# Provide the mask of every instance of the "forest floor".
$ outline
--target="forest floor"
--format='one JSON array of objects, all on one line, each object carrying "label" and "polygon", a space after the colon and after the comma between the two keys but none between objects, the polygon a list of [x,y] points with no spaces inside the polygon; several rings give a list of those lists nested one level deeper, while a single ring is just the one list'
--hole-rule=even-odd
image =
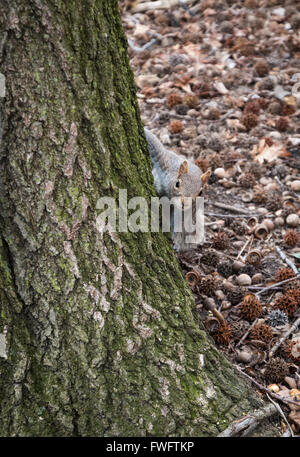
[{"label": "forest floor", "polygon": [[[209,168],[213,171],[205,196],[206,242],[196,250],[177,255],[195,296],[196,305],[207,330],[218,346],[241,371],[256,382],[255,387],[270,394],[282,407],[283,426],[289,434],[300,435],[300,276],[300,250],[299,243],[300,203],[300,3],[293,0],[214,0],[190,1],[187,9],[182,1],[172,8],[149,10],[146,3],[123,0],[121,4],[123,24],[129,43],[129,55],[137,87],[137,94],[143,123],[158,136],[164,145],[178,153],[195,159],[204,171]],[[161,0],[162,6],[168,5],[168,0]]]}]

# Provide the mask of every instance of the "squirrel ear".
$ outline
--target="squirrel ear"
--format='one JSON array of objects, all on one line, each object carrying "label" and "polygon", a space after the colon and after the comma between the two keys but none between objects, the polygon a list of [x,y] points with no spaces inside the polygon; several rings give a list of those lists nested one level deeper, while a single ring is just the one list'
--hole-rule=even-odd
[{"label": "squirrel ear", "polygon": [[184,174],[188,173],[188,163],[185,159],[180,166],[178,176],[179,177]]},{"label": "squirrel ear", "polygon": [[211,170],[207,170],[204,174],[202,174],[201,178],[202,186],[204,186],[208,184],[208,181],[211,175]]}]

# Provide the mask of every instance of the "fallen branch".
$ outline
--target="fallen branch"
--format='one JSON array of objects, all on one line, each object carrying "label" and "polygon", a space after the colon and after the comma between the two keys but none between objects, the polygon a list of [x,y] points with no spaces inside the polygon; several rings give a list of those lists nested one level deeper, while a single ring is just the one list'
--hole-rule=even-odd
[{"label": "fallen branch", "polygon": [[283,284],[294,280],[299,279],[300,275],[299,272],[296,276],[276,283],[264,288],[263,289],[256,293],[256,295],[258,295],[267,291],[270,289],[275,288],[277,288]]},{"label": "fallen branch", "polygon": [[258,322],[258,318],[257,317],[248,329],[244,334],[242,338],[240,340],[236,345],[237,348],[244,340],[245,340],[252,329],[257,323]]},{"label": "fallen branch", "polygon": [[205,210],[204,214],[208,216],[216,217],[221,218],[245,218],[250,217],[248,218],[254,217],[258,217],[259,215],[252,214],[242,215],[221,214],[210,212],[206,212]]},{"label": "fallen branch", "polygon": [[183,2],[186,7],[190,4],[192,4],[193,0],[187,0],[183,1],[175,0],[159,0],[155,1],[150,1],[142,3],[137,3],[132,10],[134,13],[138,12],[142,12],[160,9],[168,9],[178,5],[183,6]]},{"label": "fallen branch", "polygon": [[235,212],[249,216],[249,212],[241,208],[237,208],[233,206],[217,202],[212,202],[213,205],[219,208],[228,210],[234,212]]},{"label": "fallen branch", "polygon": [[238,366],[234,365],[236,369],[246,377],[261,390],[268,393],[270,395],[280,401],[286,404],[287,404],[291,403],[297,405],[298,407],[300,406],[300,402],[290,399],[284,398],[272,392],[264,386],[263,385],[259,383],[250,376],[241,370]]},{"label": "fallen branch", "polygon": [[275,246],[275,247],[281,258],[294,272],[297,275],[299,273],[297,268],[292,261],[290,261],[280,248],[277,246]]},{"label": "fallen branch", "polygon": [[268,393],[266,393],[267,397],[268,397],[269,401],[273,403],[277,409],[279,413],[282,417],[286,424],[289,430],[290,434],[290,436],[294,436],[294,434],[290,425],[285,415],[280,407],[277,403],[272,400]]},{"label": "fallen branch", "polygon": [[291,333],[293,333],[298,327],[300,323],[300,316],[294,323],[291,327],[280,339],[272,348],[269,353],[269,358],[271,358],[280,346],[284,343]]},{"label": "fallen branch", "polygon": [[140,47],[136,46],[133,42],[132,40],[128,39],[128,43],[131,49],[136,52],[139,53],[144,51],[154,44],[156,41],[157,40],[153,38],[147,43],[144,46]]},{"label": "fallen branch", "polygon": [[276,414],[278,410],[274,404],[269,404],[264,407],[258,410],[256,410],[237,420],[230,424],[230,426],[226,428],[223,432],[218,435],[218,437],[223,437],[244,436],[249,435],[249,433],[259,425],[261,421]]},{"label": "fallen branch", "polygon": [[237,261],[241,255],[250,242],[254,241],[253,240],[253,235],[251,235],[245,243],[244,245],[238,254],[236,258]]}]

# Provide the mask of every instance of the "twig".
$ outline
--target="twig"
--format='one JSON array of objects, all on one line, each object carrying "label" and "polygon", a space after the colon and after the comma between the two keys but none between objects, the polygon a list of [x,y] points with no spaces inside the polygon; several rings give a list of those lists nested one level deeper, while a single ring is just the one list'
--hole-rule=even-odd
[{"label": "twig", "polygon": [[298,407],[300,406],[300,402],[285,398],[281,397],[278,395],[272,392],[261,384],[259,383],[250,376],[241,370],[238,366],[234,365],[236,369],[246,377],[261,390],[268,393],[270,395],[280,401],[286,404],[291,403],[297,405]]},{"label": "twig", "polygon": [[153,38],[147,43],[144,46],[140,47],[136,46],[131,39],[128,39],[128,43],[131,49],[132,49],[136,52],[139,53],[144,51],[154,44],[156,41],[157,40]]},{"label": "twig", "polygon": [[274,404],[269,404],[264,407],[258,410],[256,410],[237,420],[230,424],[223,432],[218,435],[218,437],[231,437],[241,435],[239,436],[244,436],[248,435],[252,430],[258,426],[261,421],[276,414],[278,411]]},{"label": "twig", "polygon": [[251,241],[253,240],[253,235],[251,235],[246,242],[238,254],[236,258],[237,261],[241,255],[250,242]]},{"label": "twig", "polygon": [[287,420],[285,415],[279,405],[275,402],[272,399],[267,392],[266,394],[270,402],[272,402],[277,409],[280,414],[285,422],[287,426],[289,429],[291,436],[294,436],[294,434],[291,427],[290,426],[289,422]]},{"label": "twig", "polygon": [[[159,9],[166,9],[171,8],[174,6],[180,5],[181,2],[178,0],[159,0],[155,1],[151,1],[139,4],[138,4],[134,7],[132,11],[135,13],[136,12],[141,12]],[[185,0],[185,6],[187,6],[193,2],[193,0]]]},{"label": "twig", "polygon": [[256,318],[254,322],[253,322],[249,328],[245,333],[238,343],[237,342],[236,347],[238,347],[247,337],[251,330],[256,324],[258,322],[258,318]]},{"label": "twig", "polygon": [[217,309],[214,304],[212,304],[208,297],[204,297],[203,299],[203,303],[206,309],[210,310],[215,317],[221,324],[225,324],[226,322],[226,321],[222,314]]},{"label": "twig", "polygon": [[213,205],[219,208],[228,210],[234,212],[235,212],[249,216],[249,212],[241,208],[237,208],[233,206],[217,202],[212,202],[212,206]]},{"label": "twig", "polygon": [[225,215],[226,214],[221,214],[210,212],[206,212],[205,210],[204,214],[208,216],[223,218],[245,218],[249,217],[249,218],[253,217],[257,217],[261,215],[250,214],[246,215],[233,215],[229,214]]},{"label": "twig", "polygon": [[282,343],[286,341],[286,340],[289,336],[292,333],[296,330],[300,323],[300,317],[298,318],[297,318],[293,325],[291,327],[280,339],[272,348],[269,353],[269,358],[271,358],[277,350],[282,344]]},{"label": "twig", "polygon": [[267,291],[270,289],[275,288],[277,288],[283,284],[284,284],[291,281],[298,279],[300,276],[299,272],[297,275],[291,278],[276,283],[264,288],[256,293],[256,295],[258,295]]},{"label": "twig", "polygon": [[275,246],[276,249],[280,256],[282,260],[284,260],[287,265],[293,270],[296,275],[299,273],[297,268],[294,264],[294,263],[290,261],[280,248],[277,246]]}]

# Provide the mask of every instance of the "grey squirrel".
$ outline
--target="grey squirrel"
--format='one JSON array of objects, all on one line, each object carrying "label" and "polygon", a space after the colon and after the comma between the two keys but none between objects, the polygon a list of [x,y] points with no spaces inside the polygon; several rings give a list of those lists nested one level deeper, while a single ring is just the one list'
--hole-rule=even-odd
[{"label": "grey squirrel", "polygon": [[[170,199],[174,197],[180,197],[183,206],[184,197],[190,197],[195,198],[202,195],[203,188],[207,185],[211,172],[209,170],[204,173],[194,162],[165,148],[157,137],[145,127],[145,132],[152,165],[152,172],[154,180],[154,185],[159,196],[165,196]],[[175,250],[181,251],[190,249],[195,246],[185,242],[185,233],[184,229],[179,233],[173,232],[173,240]]]}]

